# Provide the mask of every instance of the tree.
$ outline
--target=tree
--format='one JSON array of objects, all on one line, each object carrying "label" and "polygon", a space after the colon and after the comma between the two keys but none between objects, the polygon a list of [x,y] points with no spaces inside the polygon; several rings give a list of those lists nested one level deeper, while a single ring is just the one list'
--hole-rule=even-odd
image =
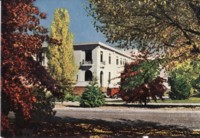
[{"label": "tree", "polygon": [[46,69],[39,64],[35,59],[34,61],[34,56],[38,54],[41,50],[42,44],[45,41],[57,41],[50,39],[47,35],[47,29],[39,25],[39,19],[46,19],[46,14],[39,12],[38,8],[33,5],[34,0],[13,0],[12,2],[8,1],[3,1],[2,4],[2,54],[2,74],[1,78],[2,86],[2,99],[1,97],[2,105],[2,109],[1,113],[2,117],[2,130],[8,129],[8,121],[7,116],[10,111],[14,111],[16,116],[20,114],[24,119],[31,119],[31,111],[36,109],[33,104],[37,101],[36,97],[31,93],[32,89],[35,85],[39,86],[43,86],[52,92],[54,96],[59,97],[63,97],[62,93],[57,91],[56,81],[50,76]]},{"label": "tree", "polygon": [[160,71],[159,64],[158,60],[151,60],[147,61],[140,59],[141,60],[136,60],[136,61],[129,64],[126,64],[125,67],[124,71],[122,72],[120,77],[121,79],[120,95],[122,99],[128,103],[133,102],[138,102],[143,103],[146,105],[147,103],[150,99],[150,97],[154,100],[156,101],[156,96],[158,96],[161,100],[164,93],[167,89],[164,85],[163,82],[167,81],[161,77],[158,76]]},{"label": "tree", "polygon": [[195,80],[198,80],[199,73],[200,67],[200,63],[197,59],[197,61],[193,60],[185,60],[187,61],[183,62],[172,69],[173,70],[169,72],[169,83],[171,86],[171,91],[169,94],[170,98],[175,99],[180,99],[178,100],[185,99],[189,98],[189,96],[194,94],[195,89],[198,89],[198,81]]},{"label": "tree", "polygon": [[98,107],[103,105],[105,101],[104,98],[104,94],[102,92],[100,87],[98,87],[97,79],[95,76],[94,78],[89,84],[89,86],[87,86],[84,92],[81,97],[80,104],[80,106],[85,107]]},{"label": "tree", "polygon": [[70,19],[67,10],[63,8],[60,8],[55,10],[54,17],[54,21],[52,22],[50,36],[54,39],[58,40],[61,44],[57,45],[51,43],[48,47],[47,58],[49,59],[48,66],[52,76],[59,82],[61,87],[69,92],[73,91],[72,90],[72,85],[75,80],[75,76],[77,72],[77,66],[75,62],[75,58],[73,52],[73,35],[69,30],[69,23]]},{"label": "tree", "polygon": [[192,87],[196,90],[196,94],[195,92],[196,96],[199,96],[200,98],[200,74],[197,78],[197,79],[194,80],[192,84]]},{"label": "tree", "polygon": [[[114,0],[89,0],[90,6],[87,8],[89,13],[94,19],[94,25],[98,31],[100,31],[107,37],[107,41],[113,43],[118,43],[122,46],[131,46],[136,47],[141,50],[148,50],[150,54],[157,52],[157,54],[163,56],[167,56],[169,61],[173,60],[182,59],[199,56],[200,50],[200,25],[199,27],[200,19],[200,1],[196,0],[172,0],[174,1],[166,0],[122,0],[118,1]],[[144,45],[141,43],[146,43]],[[135,44],[140,43],[137,45]]]},{"label": "tree", "polygon": [[174,100],[174,99],[179,100],[188,99],[190,96],[190,92],[192,88],[190,83],[182,76],[178,75],[180,76],[176,76],[175,74],[173,75],[169,78],[169,83],[171,87],[171,92],[169,93],[169,97]]},{"label": "tree", "polygon": [[196,60],[198,61],[192,61],[192,65],[193,69],[192,67],[192,73],[197,75],[192,75],[194,76],[191,82],[191,84],[195,92],[194,95],[199,96],[200,96],[200,74],[199,76],[200,68],[200,60]]}]

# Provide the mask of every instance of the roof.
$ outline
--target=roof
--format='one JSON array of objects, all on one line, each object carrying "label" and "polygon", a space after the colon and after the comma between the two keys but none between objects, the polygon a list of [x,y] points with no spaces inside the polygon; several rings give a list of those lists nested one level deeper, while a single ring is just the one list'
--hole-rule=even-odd
[{"label": "roof", "polygon": [[134,58],[126,54],[125,53],[118,50],[117,49],[105,44],[101,42],[90,42],[88,43],[78,43],[73,45],[76,46],[92,46],[97,45],[102,47],[113,51],[119,54],[132,59]]}]

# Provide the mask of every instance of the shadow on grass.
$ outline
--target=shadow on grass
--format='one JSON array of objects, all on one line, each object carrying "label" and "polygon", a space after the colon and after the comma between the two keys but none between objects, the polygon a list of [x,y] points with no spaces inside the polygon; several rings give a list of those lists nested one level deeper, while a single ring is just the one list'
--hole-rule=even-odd
[{"label": "shadow on grass", "polygon": [[[119,98],[117,99],[113,99],[109,98],[111,99],[106,99],[106,101],[104,105],[104,107],[126,107],[143,108],[147,108],[154,109],[159,108],[157,109],[162,108],[175,108],[180,107],[189,108],[193,108],[200,107],[200,104],[196,103],[191,104],[191,103],[186,104],[176,103],[172,104],[174,103],[164,103],[166,102],[159,103],[153,102],[147,103],[146,107],[144,104],[138,103],[128,103],[128,104],[122,101],[123,100]],[[63,105],[61,106],[69,107],[80,108],[80,106],[75,104],[70,104],[72,105],[68,104],[70,105]]]},{"label": "shadow on grass", "polygon": [[[164,104],[160,104],[156,105],[148,104],[146,106],[142,104],[132,103],[134,104],[119,103],[121,104],[114,103],[116,104],[107,104],[107,103],[102,106],[104,107],[113,107],[113,108],[117,107],[115,108],[120,107],[125,107],[132,108],[130,107],[137,108],[143,108],[152,109],[167,108],[175,108],[180,107],[189,108],[193,108],[200,107],[200,105],[196,106],[198,105],[174,105]],[[84,108],[79,106],[79,105],[62,105],[65,107],[81,108]]]},{"label": "shadow on grass", "polygon": [[113,137],[119,137],[123,138],[128,137],[140,138],[145,135],[147,135],[153,138],[179,137],[185,137],[189,138],[196,137],[198,138],[200,135],[200,133],[194,133],[191,131],[185,128],[181,128],[180,126],[163,126],[158,123],[139,120],[133,121],[126,119],[122,119],[118,121],[114,122],[107,121],[98,119],[97,120],[89,119],[79,119],[68,117],[61,118],[59,117],[53,117],[51,116],[47,118],[44,121],[31,123],[27,129],[26,128],[27,131],[31,129],[31,133],[23,133],[21,137],[72,137],[76,138],[83,137],[93,137],[97,136],[102,138]]},{"label": "shadow on grass", "polygon": [[199,106],[195,105],[174,105],[164,104],[160,104],[156,105],[148,104],[146,106],[142,104],[133,104],[135,103],[131,104],[127,104],[125,103],[123,104],[107,104],[103,105],[106,106],[110,107],[108,106],[115,107],[128,107],[143,108],[147,108],[154,109],[159,108],[157,109],[162,108],[175,108],[180,107],[189,108],[193,108],[200,107],[200,104]]}]

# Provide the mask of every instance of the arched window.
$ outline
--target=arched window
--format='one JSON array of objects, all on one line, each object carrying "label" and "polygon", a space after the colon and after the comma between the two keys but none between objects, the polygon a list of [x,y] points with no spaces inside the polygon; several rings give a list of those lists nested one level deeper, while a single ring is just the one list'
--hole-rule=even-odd
[{"label": "arched window", "polygon": [[92,72],[89,70],[88,69],[85,73],[85,81],[92,81],[93,77]]},{"label": "arched window", "polygon": [[100,74],[100,87],[104,86],[103,85],[103,71],[101,71]]}]

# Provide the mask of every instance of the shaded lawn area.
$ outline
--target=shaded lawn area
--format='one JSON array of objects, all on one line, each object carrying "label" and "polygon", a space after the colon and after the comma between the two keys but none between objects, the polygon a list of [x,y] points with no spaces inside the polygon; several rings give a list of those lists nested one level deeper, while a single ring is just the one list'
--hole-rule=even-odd
[{"label": "shaded lawn area", "polygon": [[[189,99],[181,100],[174,100],[167,98],[169,99],[164,99],[163,101],[159,99],[158,98],[157,103],[200,103],[200,97],[190,97]],[[112,100],[108,101],[105,102],[109,104],[110,103],[126,103],[124,102],[120,99],[113,99],[113,102]],[[151,100],[150,103],[155,103],[154,100]]]},{"label": "shaded lawn area", "polygon": [[158,100],[157,102],[162,103],[200,103],[200,97],[190,97],[189,99],[181,100],[175,100],[167,99],[163,101],[162,100]]},{"label": "shaded lawn area", "polygon": [[53,117],[49,117],[45,120],[47,121],[37,122],[31,123],[28,128],[24,129],[20,133],[19,129],[16,129],[19,137],[73,137],[77,138],[82,137],[93,137],[98,138],[98,137],[102,138],[113,137],[133,137],[135,138],[144,136],[148,135],[151,138],[161,138],[172,137],[181,138],[185,137],[188,138],[192,137],[199,138],[200,136],[200,131],[192,131],[185,128],[182,128],[178,126],[163,126],[157,123],[152,122],[148,122],[140,120],[134,121],[129,120],[125,120],[123,119],[115,122],[111,122],[102,120],[98,120],[78,119],[66,117],[65,118]]}]

